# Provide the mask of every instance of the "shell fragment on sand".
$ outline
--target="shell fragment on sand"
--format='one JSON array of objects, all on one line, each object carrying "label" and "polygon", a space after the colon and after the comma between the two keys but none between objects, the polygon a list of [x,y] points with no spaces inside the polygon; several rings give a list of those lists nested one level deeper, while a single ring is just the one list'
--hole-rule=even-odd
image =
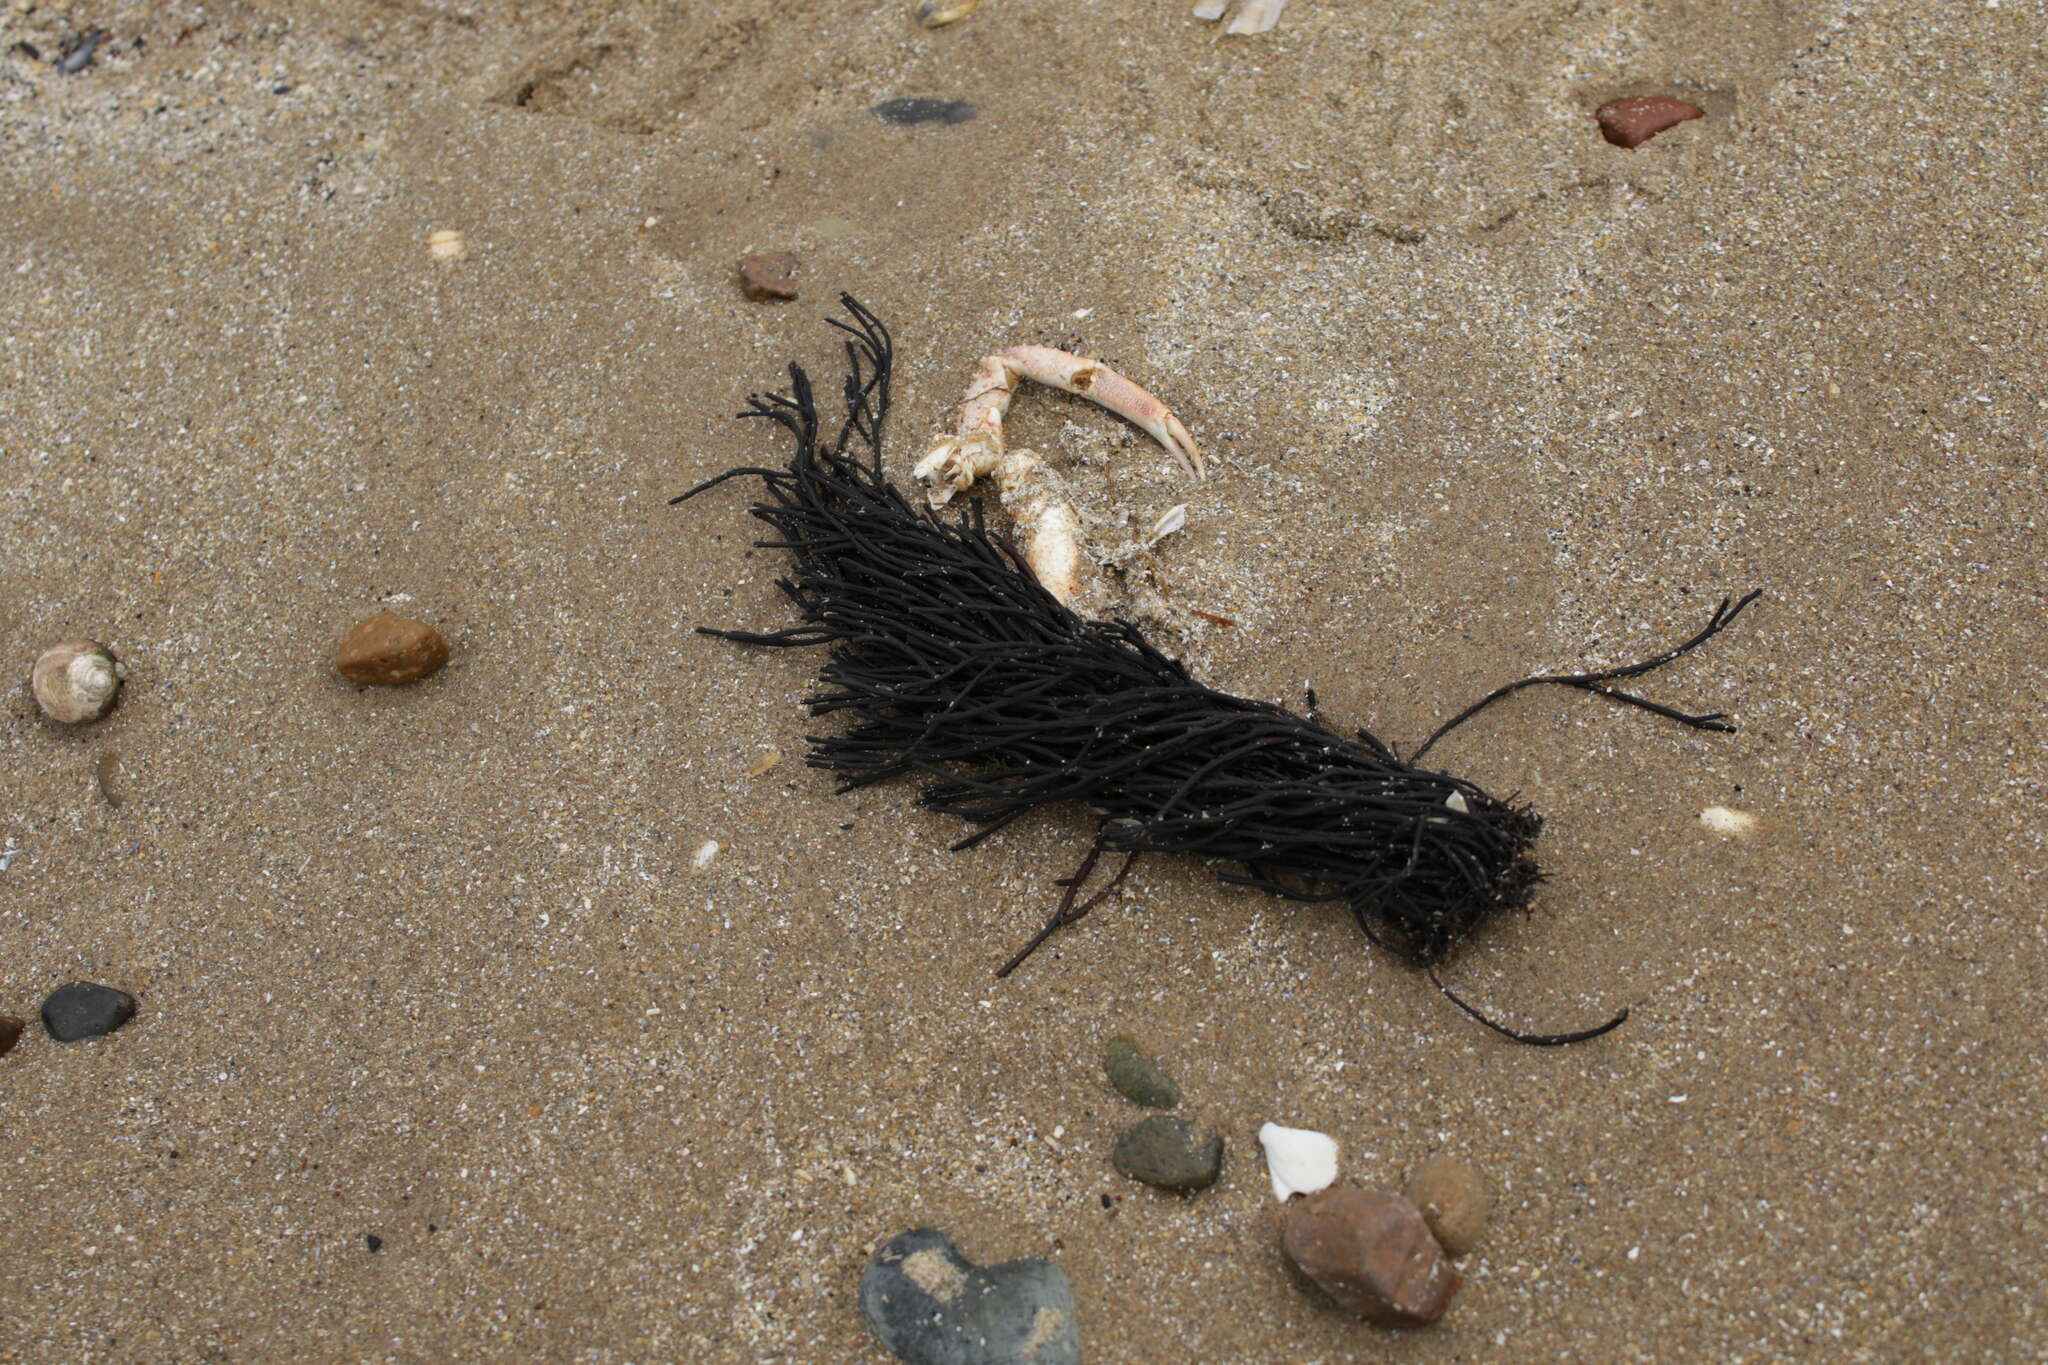
[{"label": "shell fragment on sand", "polygon": [[1703,808],[1698,818],[1701,824],[1714,833],[1727,837],[1746,837],[1754,833],[1758,823],[1756,817],[1748,812],[1718,805]]},{"label": "shell fragment on sand", "polygon": [[1268,1121],[1259,1131],[1259,1139],[1265,1151],[1275,1198],[1284,1202],[1295,1194],[1312,1194],[1327,1188],[1337,1179],[1339,1146],[1334,1138],[1317,1131],[1291,1128]]}]

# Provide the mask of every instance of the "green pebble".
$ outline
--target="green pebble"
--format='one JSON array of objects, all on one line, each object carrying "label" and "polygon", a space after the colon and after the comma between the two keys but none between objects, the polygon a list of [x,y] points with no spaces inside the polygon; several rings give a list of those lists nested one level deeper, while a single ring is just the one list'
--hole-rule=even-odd
[{"label": "green pebble", "polygon": [[1117,1035],[1109,1040],[1105,1048],[1104,1067],[1110,1081],[1118,1092],[1134,1103],[1150,1108],[1171,1109],[1180,1104],[1181,1094],[1175,1082],[1127,1035]]}]

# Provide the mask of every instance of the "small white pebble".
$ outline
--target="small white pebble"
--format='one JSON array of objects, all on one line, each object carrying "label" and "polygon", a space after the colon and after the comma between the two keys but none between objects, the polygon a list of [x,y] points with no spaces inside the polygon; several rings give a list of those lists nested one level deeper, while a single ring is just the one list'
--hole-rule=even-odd
[{"label": "small white pebble", "polygon": [[1312,1194],[1333,1184],[1337,1177],[1339,1149],[1336,1140],[1321,1132],[1291,1128],[1268,1122],[1259,1131],[1259,1139],[1265,1151],[1275,1197],[1284,1202],[1294,1193]]},{"label": "small white pebble", "polygon": [[1072,318],[1076,320],[1083,320],[1095,311],[1092,307],[1079,309],[1072,313]]},{"label": "small white pebble", "polygon": [[1686,1102],[1689,1097],[1685,1094],[1677,1094],[1669,1097],[1669,1102],[1673,1104],[1681,1104]]},{"label": "small white pebble", "polygon": [[1744,837],[1754,832],[1757,824],[1756,817],[1747,812],[1716,805],[1701,810],[1699,821],[1714,833],[1732,837]]},{"label": "small white pebble", "polygon": [[427,240],[429,252],[435,259],[452,262],[462,259],[466,252],[465,242],[461,233],[453,229],[439,229],[430,233]]},{"label": "small white pebble", "polygon": [[696,851],[692,860],[694,868],[701,870],[708,867],[721,849],[720,843],[715,840],[706,840]]}]

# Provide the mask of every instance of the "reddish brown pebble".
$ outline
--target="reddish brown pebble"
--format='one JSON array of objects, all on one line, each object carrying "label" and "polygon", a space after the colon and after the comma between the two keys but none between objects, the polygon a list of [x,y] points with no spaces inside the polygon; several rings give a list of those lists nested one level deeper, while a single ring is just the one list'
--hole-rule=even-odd
[{"label": "reddish brown pebble", "polygon": [[27,1027],[26,1021],[15,1017],[0,1015],[0,1056],[4,1056],[13,1049]]},{"label": "reddish brown pebble", "polygon": [[794,254],[785,252],[746,256],[740,264],[741,285],[745,296],[752,301],[793,300],[799,296],[795,278],[800,262]]},{"label": "reddish brown pebble", "polygon": [[1294,1204],[1284,1216],[1283,1247],[1294,1264],[1346,1310],[1384,1326],[1426,1326],[1442,1316],[1462,1282],[1417,1208],[1400,1196],[1350,1187],[1332,1187]]},{"label": "reddish brown pebble", "polygon": [[1631,150],[1659,133],[1679,123],[1703,117],[1703,110],[1690,103],[1665,97],[1631,97],[1608,102],[1595,112],[1604,140],[1616,146]]},{"label": "reddish brown pebble", "polygon": [[413,682],[440,670],[448,661],[450,653],[446,639],[431,625],[382,611],[355,627],[343,641],[336,655],[337,669],[352,682],[375,685],[397,685]]}]

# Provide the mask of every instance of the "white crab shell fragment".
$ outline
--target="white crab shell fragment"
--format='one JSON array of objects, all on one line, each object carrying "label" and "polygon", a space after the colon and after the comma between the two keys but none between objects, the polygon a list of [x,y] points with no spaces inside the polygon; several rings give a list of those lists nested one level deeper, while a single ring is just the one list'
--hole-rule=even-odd
[{"label": "white crab shell fragment", "polygon": [[[1268,32],[1278,24],[1289,0],[1243,0],[1236,15],[1225,30],[1227,35],[1254,35]],[[1193,12],[1196,18],[1213,21],[1222,17],[1227,7],[1227,0],[1198,0]]]},{"label": "white crab shell fragment", "polygon": [[1753,833],[1757,825],[1757,818],[1751,813],[1723,806],[1715,805],[1703,809],[1699,816],[1700,822],[1714,833],[1729,837],[1745,837]]},{"label": "white crab shell fragment", "polygon": [[1157,398],[1097,360],[1044,346],[1020,346],[983,358],[959,407],[955,435],[939,438],[913,469],[934,506],[942,506],[986,477],[1017,524],[1025,558],[1036,579],[1063,604],[1081,593],[1080,519],[1059,476],[1030,451],[1007,449],[1001,424],[1018,383],[1029,380],[1083,396],[1137,424],[1178,460],[1183,470],[1199,481],[1207,473],[1201,451],[1183,423]]},{"label": "white crab shell fragment", "polygon": [[1275,1197],[1284,1202],[1295,1194],[1312,1194],[1329,1187],[1337,1179],[1339,1146],[1335,1139],[1321,1132],[1287,1127],[1268,1121],[1259,1131],[1259,1139],[1264,1149]]}]

